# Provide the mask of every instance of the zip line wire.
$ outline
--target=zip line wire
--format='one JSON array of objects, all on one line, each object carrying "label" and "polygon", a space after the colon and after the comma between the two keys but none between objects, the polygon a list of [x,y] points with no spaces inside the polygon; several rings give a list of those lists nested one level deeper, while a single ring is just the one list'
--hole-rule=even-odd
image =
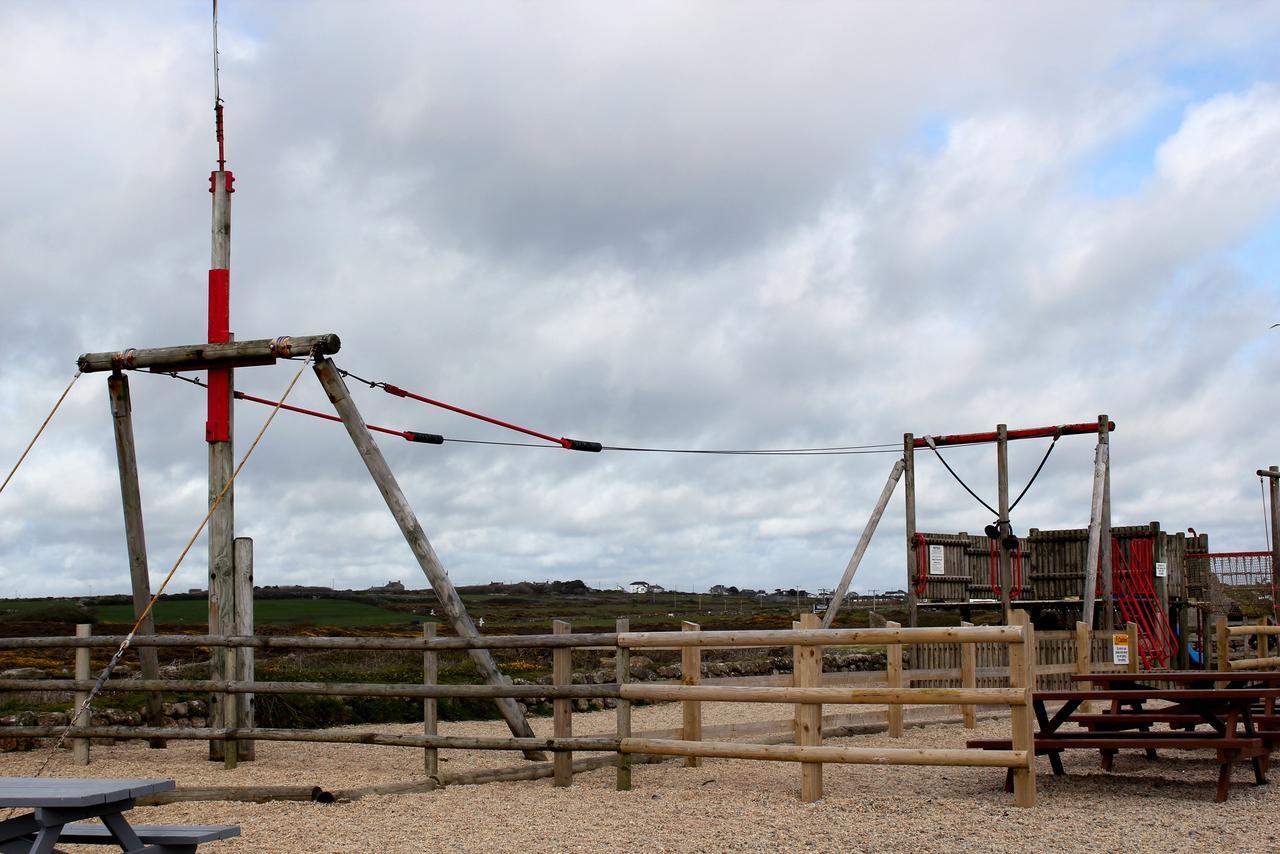
[{"label": "zip line wire", "polygon": [[[481,420],[541,438],[552,444],[524,442],[510,442],[451,437],[446,437],[439,434],[389,428],[371,424],[365,425],[372,431],[398,436],[409,441],[428,444],[452,443],[506,447],[519,447],[543,449],[580,449],[571,444],[599,446],[600,450],[632,452],[704,455],[777,456],[827,456],[900,453],[900,443],[801,448],[745,449],[704,449],[639,447],[590,443],[569,439],[559,439],[427,398],[390,386],[394,391],[387,392],[397,397],[407,397],[429,403]],[[341,421],[337,416],[300,407],[287,405],[281,407],[293,412],[331,421]],[[387,384],[366,379],[340,368],[341,375],[373,388],[387,390]],[[208,387],[197,378],[183,376],[177,372],[158,372],[144,372],[160,374],[200,387]],[[234,395],[238,399],[265,405],[276,405],[273,401],[236,391]]]}]

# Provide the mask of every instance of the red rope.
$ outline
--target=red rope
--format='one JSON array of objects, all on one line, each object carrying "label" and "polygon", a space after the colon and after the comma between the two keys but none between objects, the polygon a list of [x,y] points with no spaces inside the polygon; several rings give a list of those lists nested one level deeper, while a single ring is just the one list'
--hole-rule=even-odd
[{"label": "red rope", "polygon": [[386,392],[395,396],[412,399],[469,417],[557,444],[566,449],[593,452],[598,452],[603,449],[599,443],[577,440],[564,437],[557,438],[550,435],[504,421],[410,392],[389,383],[380,383],[380,387]]},{"label": "red rope", "polygon": [[[237,391],[235,393],[235,398],[270,406],[278,406],[282,409],[323,419],[337,422],[341,422],[341,418],[337,416],[291,405],[283,404]],[[367,428],[374,431],[392,435],[407,439],[411,438],[406,431],[401,431],[366,423]]]}]

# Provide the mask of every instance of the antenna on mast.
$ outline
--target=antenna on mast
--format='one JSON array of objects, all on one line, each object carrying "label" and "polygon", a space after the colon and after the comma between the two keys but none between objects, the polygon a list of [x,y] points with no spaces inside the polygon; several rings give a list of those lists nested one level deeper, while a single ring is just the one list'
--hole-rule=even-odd
[{"label": "antenna on mast", "polygon": [[223,103],[220,96],[218,34],[218,0],[212,0],[213,63],[214,67],[215,124],[216,138],[218,145],[218,171],[225,171],[224,131],[223,126]]}]

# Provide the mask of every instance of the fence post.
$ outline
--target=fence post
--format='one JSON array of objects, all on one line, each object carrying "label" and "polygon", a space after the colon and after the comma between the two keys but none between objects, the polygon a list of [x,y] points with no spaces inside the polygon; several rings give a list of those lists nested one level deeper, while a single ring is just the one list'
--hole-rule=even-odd
[{"label": "fence post", "polygon": [[[682,739],[689,741],[701,741],[702,735],[701,701],[682,701]],[[696,685],[700,683],[701,663],[701,648],[686,646],[681,649],[681,663],[682,685]],[[702,761],[700,757],[686,756],[683,763],[685,767],[696,767],[701,765]],[[699,631],[701,625],[683,620],[681,626],[682,631]]]},{"label": "fence post", "polygon": [[[225,689],[229,683],[236,680],[240,649],[234,645],[225,647],[224,667],[224,691],[221,696],[224,712],[223,725],[226,729],[234,731],[238,725],[236,713],[237,705],[237,695]],[[229,738],[224,741],[223,750],[224,769],[236,769],[239,753],[239,746],[237,740]]]},{"label": "fence post", "polygon": [[1128,672],[1133,673],[1138,673],[1141,669],[1140,634],[1139,624],[1132,622],[1128,622],[1126,630],[1130,639],[1130,653],[1128,666]]},{"label": "fence post", "polygon": [[[1088,674],[1092,668],[1092,632],[1089,624],[1082,621],[1077,621],[1075,629],[1075,673],[1080,674]],[[1092,688],[1092,682],[1082,681],[1075,685],[1081,690],[1088,690]],[[1089,710],[1090,704],[1087,700],[1080,706],[1086,714]]]},{"label": "fence post", "polygon": [[[631,705],[629,700],[618,698],[616,708],[616,734],[619,739],[631,738]],[[631,759],[630,754],[619,752],[617,756],[616,787],[617,791],[628,791],[632,788],[631,777]],[[615,666],[616,680],[621,686],[629,680],[629,648],[618,646],[616,650]],[[615,629],[616,633],[621,634],[629,631],[629,618],[620,618],[616,620]]]},{"label": "fence post", "polygon": [[[436,698],[427,698],[423,700],[424,734],[430,736],[438,735],[438,704]],[[425,649],[423,655],[423,684],[428,685],[438,684],[438,653],[431,649]],[[438,749],[433,747],[424,748],[424,772],[427,777],[439,778],[439,762]],[[423,625],[423,638],[429,641],[438,635],[438,622],[428,622]]]},{"label": "fence post", "polygon": [[[977,685],[976,674],[976,645],[971,643],[960,643],[961,665],[961,687],[965,689],[976,689]],[[972,704],[966,704],[961,707],[963,724],[965,728],[973,729],[976,725],[976,706]],[[972,627],[973,623],[965,621],[961,623],[961,627]]]},{"label": "fence post", "polygon": [[[567,698],[554,698],[553,703],[553,736],[557,738],[572,737],[572,700]],[[553,649],[553,684],[557,686],[566,686],[572,684],[572,649],[567,647]],[[573,777],[572,766],[572,753],[568,751],[555,751],[553,756],[554,787],[571,787]],[[571,626],[567,621],[555,620],[553,624],[553,634],[570,634]]]},{"label": "fence post", "polygon": [[[253,565],[253,539],[246,537],[236,537],[233,542],[233,564],[235,568],[233,580],[233,613],[234,633],[243,636],[254,636]],[[235,700],[234,728],[254,728],[256,720],[254,694],[238,694]],[[255,651],[251,646],[237,650],[236,680],[253,682],[255,673]],[[255,741],[242,739],[238,744],[238,758],[242,761],[254,761],[256,757]]]},{"label": "fence post", "polygon": [[1013,769],[1013,778],[1015,805],[1032,808],[1036,802],[1035,758],[1034,728],[1031,703],[1034,691],[1035,669],[1034,661],[1036,644],[1034,630],[1026,611],[1017,610],[1012,613],[1011,624],[1020,626],[1022,630],[1021,642],[1008,645],[1010,687],[1025,689],[1025,704],[1011,707],[1012,748],[1027,753],[1027,767]]},{"label": "fence post", "polygon": [[[801,688],[822,687],[822,647],[795,645],[793,649],[793,686]],[[796,744],[803,746],[816,746],[822,743],[822,704],[796,704],[794,724]],[[821,798],[823,793],[823,763],[801,762],[801,801],[807,803],[815,802]],[[795,627],[803,630],[821,628],[821,621],[816,614],[803,614]]]},{"label": "fence post", "polygon": [[1227,616],[1218,616],[1216,624],[1216,639],[1218,670],[1225,671],[1230,671],[1229,654],[1229,643],[1228,620]]},{"label": "fence post", "polygon": [[[886,648],[886,666],[887,686],[892,689],[899,689],[903,688],[902,649],[902,644],[888,644]],[[892,738],[901,738],[903,734],[903,711],[901,703],[891,703],[888,707],[887,719],[888,723],[888,735]],[[901,628],[900,623],[892,621],[886,621],[886,628]]]},{"label": "fence post", "polygon": [[[75,680],[92,680],[90,657],[91,649],[86,646],[80,646],[75,649]],[[87,766],[90,762],[90,739],[77,737],[73,741],[73,757],[76,765]],[[90,710],[86,708],[77,712],[73,725],[85,728],[91,724]],[[76,624],[76,637],[85,638],[90,637],[92,632],[92,624]],[[74,697],[75,709],[80,710],[88,696],[88,692],[77,692]]]}]

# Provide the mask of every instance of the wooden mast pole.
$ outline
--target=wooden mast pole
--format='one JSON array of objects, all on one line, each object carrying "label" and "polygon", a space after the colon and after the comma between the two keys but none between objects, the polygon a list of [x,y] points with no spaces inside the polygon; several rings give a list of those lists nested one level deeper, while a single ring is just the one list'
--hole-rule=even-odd
[{"label": "wooden mast pole", "polygon": [[[232,635],[235,631],[234,491],[230,482],[235,463],[233,441],[233,369],[220,367],[208,370],[208,418],[206,424],[206,440],[209,450],[208,500],[211,507],[225,488],[225,495],[214,510],[208,524],[209,577],[208,592],[208,631],[215,635]],[[219,146],[219,168],[210,174],[212,202],[211,262],[208,277],[208,342],[213,343],[230,343],[230,284],[231,196],[235,176],[225,168],[223,149],[222,106],[215,98],[216,129]],[[233,710],[226,708],[224,696],[215,694],[209,697],[211,725],[215,727],[235,726],[236,717]],[[215,647],[211,652],[211,676],[215,679],[223,678],[226,651]],[[209,741],[209,760],[223,761],[224,741]]]},{"label": "wooden mast pole", "polygon": [[[107,378],[118,463],[125,531],[135,618],[145,612],[151,600],[149,574],[131,409],[131,400],[128,377],[121,373],[113,373]],[[159,679],[158,655],[156,647],[139,647],[138,651],[143,679]],[[161,727],[165,724],[160,694],[148,694],[145,701],[147,726]],[[148,612],[139,627],[140,634],[155,635],[154,615]],[[148,743],[153,749],[167,746],[163,738],[151,738]]]},{"label": "wooden mast pole", "polygon": [[864,529],[851,558],[829,604],[828,609],[822,620],[822,628],[830,628],[834,621],[849,587],[894,490],[906,466],[905,460],[896,461],[874,509]]},{"label": "wooden mast pole", "polygon": [[1276,592],[1280,584],[1280,467],[1274,466],[1269,466],[1269,489],[1272,556],[1272,617],[1280,623],[1280,605],[1276,601]]},{"label": "wooden mast pole", "polygon": [[1100,518],[1100,552],[1102,584],[1103,610],[1102,628],[1109,631],[1115,628],[1115,612],[1114,605],[1111,500],[1109,441],[1110,424],[1107,415],[1100,415],[1098,420],[1099,426],[1099,441],[1107,446],[1107,453],[1104,458],[1102,511]]},{"label": "wooden mast pole", "polygon": [[[1095,607],[1098,584],[1098,568],[1100,563],[1102,522],[1106,474],[1108,467],[1109,443],[1105,440],[1106,435],[1100,428],[1099,437],[1095,452],[1095,461],[1085,566],[1084,588],[1082,592],[1082,621],[1091,631],[1094,627]],[[1100,416],[1100,422],[1107,417]]]},{"label": "wooden mast pole", "polygon": [[914,628],[917,624],[918,608],[915,592],[914,574],[916,566],[915,543],[914,538],[916,531],[916,500],[914,458],[914,435],[907,432],[904,436],[905,516],[907,573],[906,571],[906,589],[909,607],[909,625]]},{"label": "wooden mast pole", "polygon": [[[348,392],[345,382],[331,360],[321,357],[315,363],[314,370],[345,426],[360,455],[432,587],[457,635],[470,638],[478,637],[479,633],[438,557]],[[517,703],[512,698],[499,698],[494,700],[513,734],[518,737],[533,737],[533,731]],[[492,685],[505,685],[508,681],[498,669],[488,649],[472,649],[467,651],[484,679]],[[526,758],[541,760],[545,758],[539,751],[525,751]]]},{"label": "wooden mast pole", "polygon": [[1010,624],[1011,612],[1011,589],[1012,580],[1010,552],[1004,540],[1012,532],[1009,520],[1008,433],[1007,424],[997,424],[998,513],[1000,518],[997,523],[1000,538],[997,544],[999,557],[999,573],[1001,588],[1001,600],[1004,623]]}]

